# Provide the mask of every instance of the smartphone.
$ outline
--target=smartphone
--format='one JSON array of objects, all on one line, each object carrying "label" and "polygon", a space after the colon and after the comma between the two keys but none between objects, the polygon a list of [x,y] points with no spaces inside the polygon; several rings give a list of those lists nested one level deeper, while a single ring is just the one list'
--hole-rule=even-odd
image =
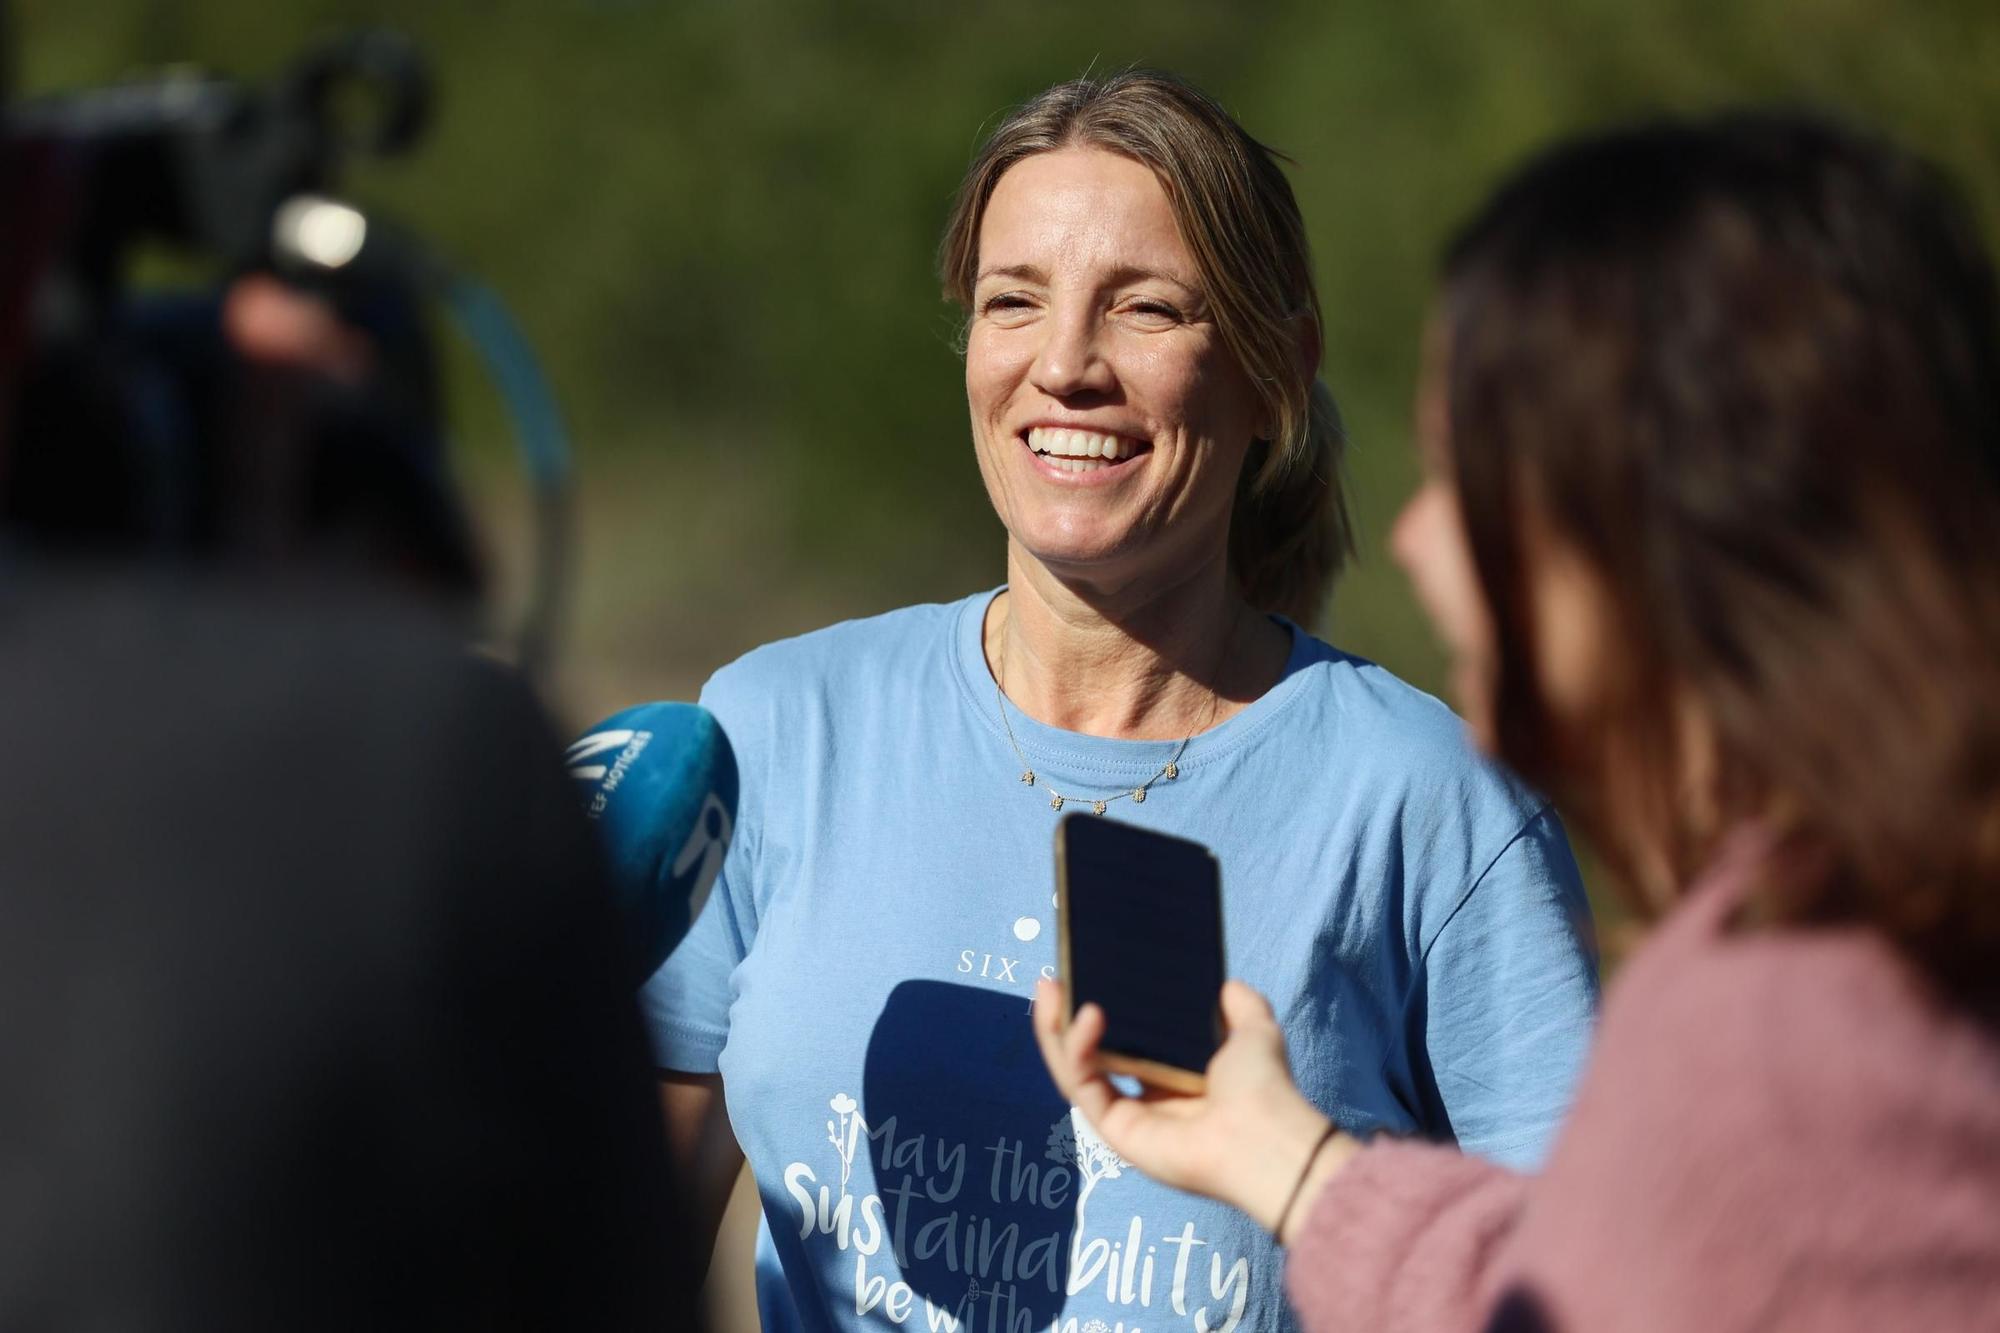
[{"label": "smartphone", "polygon": [[1101,1053],[1104,1067],[1174,1091],[1201,1092],[1206,1070],[1224,1035],[1218,997],[1225,978],[1219,864],[1205,845],[1092,814],[1072,814],[1058,823],[1056,840],[1059,969],[1067,988],[1071,1019],[1084,1003],[1097,1003],[1107,1018]]}]

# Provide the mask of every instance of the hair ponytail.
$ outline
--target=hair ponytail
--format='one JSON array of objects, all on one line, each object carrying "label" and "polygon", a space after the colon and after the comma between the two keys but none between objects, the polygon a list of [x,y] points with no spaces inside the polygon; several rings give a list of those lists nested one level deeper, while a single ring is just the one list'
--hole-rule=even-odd
[{"label": "hair ponytail", "polygon": [[1343,486],[1345,432],[1335,400],[1324,382],[1313,380],[1302,418],[1283,447],[1261,443],[1248,459],[1239,482],[1231,520],[1230,562],[1242,594],[1259,610],[1281,613],[1309,629],[1323,612],[1334,583],[1355,547]]}]

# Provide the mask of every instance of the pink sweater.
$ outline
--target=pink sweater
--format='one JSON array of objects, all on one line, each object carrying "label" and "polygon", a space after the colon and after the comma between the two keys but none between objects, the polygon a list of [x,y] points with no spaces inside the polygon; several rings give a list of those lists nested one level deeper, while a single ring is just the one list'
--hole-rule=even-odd
[{"label": "pink sweater", "polygon": [[1288,1291],[1308,1330],[1433,1333],[1475,1329],[1646,1330],[2000,1330],[2000,1035],[1928,1001],[1884,943],[1862,930],[1724,930],[1724,918],[1745,889],[1742,856],[1713,874],[1632,958],[1609,995],[1591,1068],[1544,1172],[1524,1177],[1436,1146],[1384,1141],[1367,1146],[1324,1190],[1288,1258]]}]

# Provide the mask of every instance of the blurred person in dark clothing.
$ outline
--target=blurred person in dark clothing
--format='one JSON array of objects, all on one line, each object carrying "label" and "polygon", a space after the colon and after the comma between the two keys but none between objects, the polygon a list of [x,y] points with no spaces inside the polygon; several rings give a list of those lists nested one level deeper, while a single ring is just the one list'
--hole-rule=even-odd
[{"label": "blurred person in dark clothing", "polygon": [[217,310],[216,402],[239,429],[163,462],[131,448],[113,401],[130,377],[94,382],[89,358],[43,359],[31,335],[36,178],[10,157],[0,222],[8,244],[0,299],[0,1002],[0,1328],[663,1328],[694,1323],[651,1074],[597,851],[563,778],[553,737],[523,684],[465,647],[477,569],[437,462],[400,447],[395,396],[381,392],[383,349],[322,305],[266,277],[237,281]]}]

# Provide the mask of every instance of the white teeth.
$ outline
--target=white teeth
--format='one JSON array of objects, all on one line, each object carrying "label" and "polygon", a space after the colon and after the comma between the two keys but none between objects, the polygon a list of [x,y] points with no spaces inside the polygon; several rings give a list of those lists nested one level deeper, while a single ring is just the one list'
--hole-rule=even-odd
[{"label": "white teeth", "polygon": [[1031,449],[1045,457],[1080,460],[1100,458],[1115,461],[1131,456],[1137,452],[1137,445],[1132,441],[1118,436],[1091,431],[1048,427],[1034,427],[1027,433]]}]

